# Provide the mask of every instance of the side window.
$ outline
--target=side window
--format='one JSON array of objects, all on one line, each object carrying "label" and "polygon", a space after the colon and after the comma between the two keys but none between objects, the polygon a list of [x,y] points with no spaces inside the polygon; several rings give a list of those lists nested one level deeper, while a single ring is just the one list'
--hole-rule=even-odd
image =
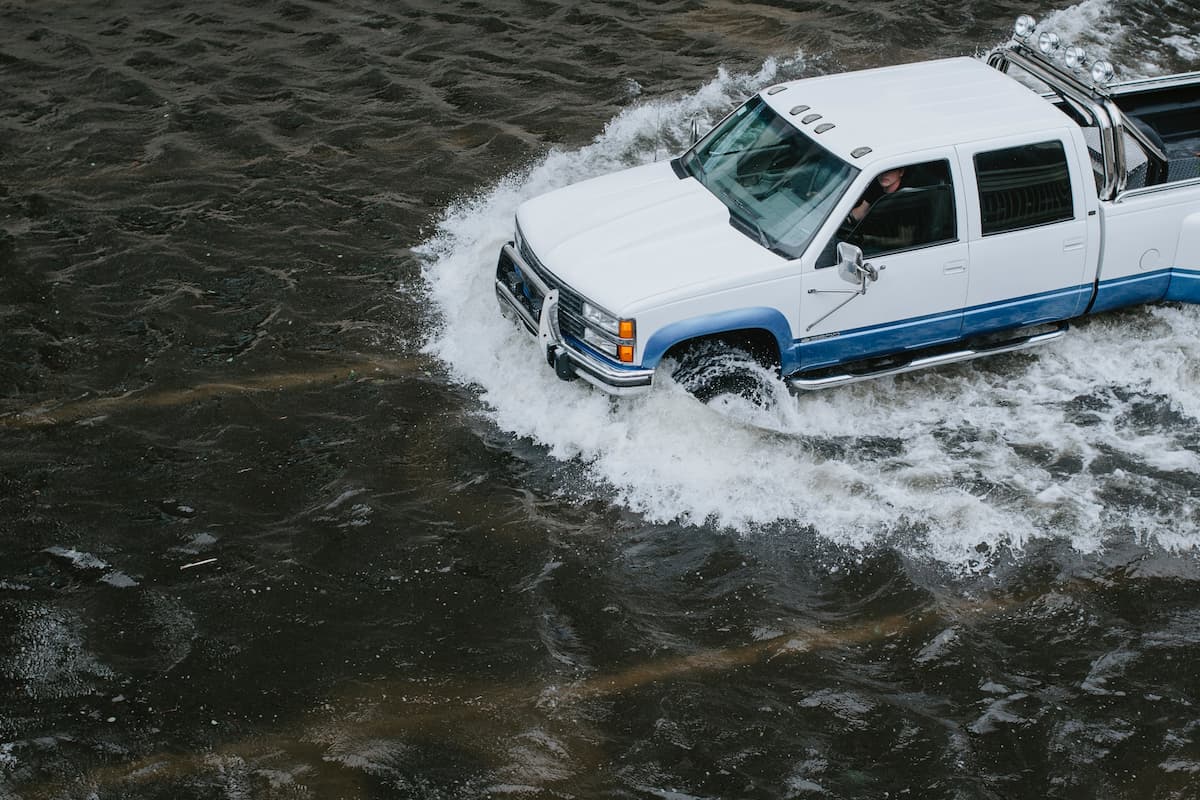
[{"label": "side window", "polygon": [[974,156],[982,218],[982,232],[985,236],[1073,219],[1073,201],[1066,157],[1061,141],[1051,141],[979,153]]},{"label": "side window", "polygon": [[832,266],[836,260],[837,242],[847,242],[860,246],[865,258],[957,241],[955,201],[949,160],[936,160],[883,171],[877,175],[856,203],[852,211],[822,252],[816,264],[818,268]]}]

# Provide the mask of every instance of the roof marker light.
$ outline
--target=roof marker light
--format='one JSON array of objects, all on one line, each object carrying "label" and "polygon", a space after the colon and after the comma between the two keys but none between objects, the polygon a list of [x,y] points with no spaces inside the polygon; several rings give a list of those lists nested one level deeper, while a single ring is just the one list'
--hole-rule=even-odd
[{"label": "roof marker light", "polygon": [[820,134],[825,132],[835,127],[833,123],[826,122],[819,125],[814,128],[815,133]]},{"label": "roof marker light", "polygon": [[817,120],[820,119],[822,115],[814,113],[815,114],[809,114],[805,116],[801,119],[802,124],[808,124]]},{"label": "roof marker light", "polygon": [[1098,60],[1092,65],[1091,74],[1092,80],[1097,84],[1106,84],[1113,79],[1115,72],[1112,64],[1105,60]]},{"label": "roof marker light", "polygon": [[1026,39],[1036,30],[1037,24],[1036,20],[1030,15],[1022,15],[1017,18],[1014,27],[1014,33],[1017,38],[1022,40]]},{"label": "roof marker light", "polygon": [[1064,52],[1064,61],[1067,67],[1073,70],[1079,70],[1085,67],[1087,63],[1087,57],[1085,52],[1081,47],[1075,46],[1070,46]]},{"label": "roof marker light", "polygon": [[853,149],[851,152],[851,156],[856,159],[866,155],[872,152],[872,148],[864,146]]},{"label": "roof marker light", "polygon": [[768,95],[774,95],[779,93],[787,89],[787,86],[779,85],[780,86],[775,86],[769,89],[767,92]]},{"label": "roof marker light", "polygon": [[1051,55],[1059,49],[1061,43],[1058,35],[1053,32],[1047,31],[1040,34],[1038,41],[1038,48],[1040,52],[1046,55]]},{"label": "roof marker light", "polygon": [[805,105],[797,105],[790,110],[789,114],[794,116],[809,110],[811,106]]}]

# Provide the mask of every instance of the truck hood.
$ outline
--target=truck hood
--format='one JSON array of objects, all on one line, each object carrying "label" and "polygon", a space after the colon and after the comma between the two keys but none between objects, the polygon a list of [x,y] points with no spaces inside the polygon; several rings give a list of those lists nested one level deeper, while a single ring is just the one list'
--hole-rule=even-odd
[{"label": "truck hood", "polygon": [[757,273],[765,273],[787,262],[730,226],[728,209],[694,178],[679,179],[668,163],[661,162],[591,179],[531,199],[518,208],[517,219],[528,245],[548,269],[585,297],[617,315],[637,313],[652,299],[659,304],[733,283],[743,285]]}]

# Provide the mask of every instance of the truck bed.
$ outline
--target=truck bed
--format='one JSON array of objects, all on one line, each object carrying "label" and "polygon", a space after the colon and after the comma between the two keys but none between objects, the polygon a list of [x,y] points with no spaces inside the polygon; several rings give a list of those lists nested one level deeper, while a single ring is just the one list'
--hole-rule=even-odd
[{"label": "truck bed", "polygon": [[1169,183],[1200,177],[1200,81],[1163,86],[1133,87],[1113,93],[1118,106],[1134,124],[1140,122],[1153,131],[1168,159],[1168,166],[1165,182]]}]

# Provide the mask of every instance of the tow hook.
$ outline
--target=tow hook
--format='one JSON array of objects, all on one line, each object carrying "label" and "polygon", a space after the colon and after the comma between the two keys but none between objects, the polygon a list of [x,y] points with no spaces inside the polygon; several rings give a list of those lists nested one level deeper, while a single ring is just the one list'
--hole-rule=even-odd
[{"label": "tow hook", "polygon": [[566,381],[571,381],[577,378],[575,367],[568,355],[558,348],[554,348],[553,364],[556,376],[560,379]]}]

